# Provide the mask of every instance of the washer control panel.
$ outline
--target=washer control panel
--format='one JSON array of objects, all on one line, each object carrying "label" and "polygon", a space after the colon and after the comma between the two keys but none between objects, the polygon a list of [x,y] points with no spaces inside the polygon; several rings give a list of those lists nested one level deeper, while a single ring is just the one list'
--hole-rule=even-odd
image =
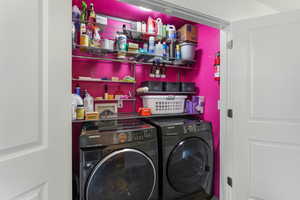
[{"label": "washer control panel", "polygon": [[135,132],[133,133],[132,137],[133,141],[142,141],[146,140],[151,139],[153,138],[155,133],[154,133],[153,129],[146,129],[146,130]]},{"label": "washer control panel", "polygon": [[156,134],[156,129],[154,128],[146,128],[142,129],[122,130],[112,131],[96,132],[92,134],[84,135],[80,136],[80,148],[96,147],[105,146],[115,144],[122,144],[126,143],[150,140],[155,138]]}]

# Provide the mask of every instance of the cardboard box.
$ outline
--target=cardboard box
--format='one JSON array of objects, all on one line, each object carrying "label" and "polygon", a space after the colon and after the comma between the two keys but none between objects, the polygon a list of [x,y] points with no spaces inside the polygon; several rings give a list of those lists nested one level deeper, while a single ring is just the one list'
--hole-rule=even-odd
[{"label": "cardboard box", "polygon": [[179,38],[182,41],[184,41],[197,42],[197,28],[193,25],[190,24],[186,24],[183,26],[178,30]]}]

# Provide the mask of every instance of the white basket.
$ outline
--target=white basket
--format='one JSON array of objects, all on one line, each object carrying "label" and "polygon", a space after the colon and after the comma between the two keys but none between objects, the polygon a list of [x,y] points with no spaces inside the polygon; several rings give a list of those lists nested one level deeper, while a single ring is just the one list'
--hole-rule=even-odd
[{"label": "white basket", "polygon": [[182,113],[184,112],[185,100],[188,97],[186,96],[142,96],[143,102],[143,107],[147,108],[151,108],[152,114],[165,114],[178,113]]}]

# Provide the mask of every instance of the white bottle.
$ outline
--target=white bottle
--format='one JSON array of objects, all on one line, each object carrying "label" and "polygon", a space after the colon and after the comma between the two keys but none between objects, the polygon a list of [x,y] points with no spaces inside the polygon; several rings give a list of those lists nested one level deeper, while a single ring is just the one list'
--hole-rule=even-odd
[{"label": "white bottle", "polygon": [[79,95],[75,94],[73,94],[72,97],[72,119],[74,120],[78,119],[77,118],[76,110],[78,105],[82,105],[83,104],[83,100],[82,99]]},{"label": "white bottle", "polygon": [[157,18],[156,21],[156,27],[157,35],[161,37],[162,37],[163,27],[163,23],[161,19],[162,18]]},{"label": "white bottle", "polygon": [[155,52],[155,37],[151,36],[150,38],[149,36],[149,52],[150,54],[154,54]]},{"label": "white bottle", "polygon": [[162,46],[161,42],[157,42],[159,43],[155,46],[155,55],[159,56],[163,56],[163,44]]},{"label": "white bottle", "polygon": [[86,95],[84,99],[84,108],[86,113],[90,112],[94,112],[94,100],[92,96],[90,96],[90,95],[86,90]]},{"label": "white bottle", "polygon": [[144,22],[142,22],[141,27],[141,32],[146,33],[147,31],[147,24]]}]

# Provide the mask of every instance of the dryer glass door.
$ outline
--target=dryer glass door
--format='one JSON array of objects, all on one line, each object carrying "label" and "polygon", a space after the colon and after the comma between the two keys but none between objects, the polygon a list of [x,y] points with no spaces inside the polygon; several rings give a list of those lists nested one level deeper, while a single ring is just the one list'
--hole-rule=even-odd
[{"label": "dryer glass door", "polygon": [[168,160],[167,169],[167,174],[168,180],[173,189],[178,192],[190,194],[196,192],[201,192],[206,188],[209,183],[210,179],[210,175],[212,168],[210,161],[211,150],[206,142],[199,138],[190,138],[180,142],[174,149],[171,153]]},{"label": "dryer glass door", "polygon": [[151,159],[146,155],[142,152],[134,149],[125,149],[118,151],[116,151],[107,156],[101,161],[100,161],[91,174],[86,187],[86,200],[120,200],[118,199],[127,200],[148,200],[153,193],[156,182],[156,170],[154,165]]}]

